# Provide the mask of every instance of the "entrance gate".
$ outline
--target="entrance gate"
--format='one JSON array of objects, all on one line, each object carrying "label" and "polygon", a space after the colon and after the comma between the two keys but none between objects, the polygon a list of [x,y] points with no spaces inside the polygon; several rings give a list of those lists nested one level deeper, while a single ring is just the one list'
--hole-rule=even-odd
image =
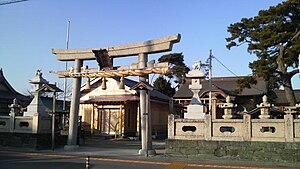
[{"label": "entrance gate", "polygon": [[[140,91],[140,102],[141,134],[142,149],[139,152],[140,155],[155,155],[155,151],[152,147],[151,115],[150,102],[149,87],[147,87],[148,75],[153,73],[158,74],[167,74],[171,72],[170,65],[167,63],[159,63],[155,64],[152,62],[148,62],[148,54],[152,54],[157,53],[171,51],[174,43],[179,43],[181,36],[179,34],[169,36],[152,40],[131,44],[110,47],[83,49],[76,49],[72,50],[60,49],[52,49],[52,53],[54,53],[59,61],[75,61],[74,66],[70,71],[51,71],[51,73],[55,73],[61,77],[68,77],[73,78],[71,104],[70,108],[69,129],[68,142],[64,149],[77,149],[78,147],[76,142],[77,134],[77,126],[79,106],[81,82],[82,78],[96,78],[121,77],[121,79],[127,76],[139,76],[140,85],[136,86]],[[122,66],[116,69],[113,68],[113,58],[134,56],[138,55],[138,64],[133,64],[126,66]],[[86,67],[82,67],[85,60],[97,60],[100,68],[90,69]]]}]

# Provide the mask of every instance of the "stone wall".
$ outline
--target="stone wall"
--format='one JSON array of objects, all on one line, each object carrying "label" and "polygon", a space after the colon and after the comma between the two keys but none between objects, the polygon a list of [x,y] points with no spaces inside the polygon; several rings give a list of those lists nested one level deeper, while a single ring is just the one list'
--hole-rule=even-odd
[{"label": "stone wall", "polygon": [[[46,116],[46,117],[38,115],[32,116],[16,116],[10,115],[12,116],[0,116],[0,147],[11,147],[26,148],[39,150],[42,149],[47,149],[51,148],[51,121],[52,121],[50,116]],[[55,139],[59,140],[58,138]]]},{"label": "stone wall", "polygon": [[271,162],[283,162],[300,163],[300,143],[298,142],[289,143],[285,142],[271,142],[237,141],[216,141],[194,140],[179,140],[167,139],[166,142],[166,154],[171,156],[192,157],[200,157],[206,156],[209,158],[215,158],[219,157],[240,160],[266,161]]},{"label": "stone wall", "polygon": [[0,133],[0,147],[10,147],[25,148],[38,150],[45,149],[50,149],[52,144],[51,143],[51,134],[38,134],[18,133]]}]

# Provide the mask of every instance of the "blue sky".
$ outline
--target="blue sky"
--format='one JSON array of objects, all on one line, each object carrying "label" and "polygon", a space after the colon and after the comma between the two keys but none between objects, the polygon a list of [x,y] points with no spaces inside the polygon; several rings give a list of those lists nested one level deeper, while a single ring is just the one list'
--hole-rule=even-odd
[{"label": "blue sky", "polygon": [[[190,0],[186,1],[182,0],[113,0],[107,1],[99,0],[30,0],[23,2],[0,6],[0,68],[2,68],[7,79],[16,90],[23,93],[31,88],[28,80],[32,78],[35,73],[36,69],[42,69],[45,78],[52,83],[57,82],[62,85],[64,81],[53,74],[48,73],[49,70],[63,70],[66,64],[57,60],[51,52],[51,48],[66,48],[66,37],[67,21],[71,21],[70,42],[69,49],[112,46],[154,39],[178,33],[182,35],[181,42],[174,45],[173,52],[183,52],[186,65],[191,66],[195,60],[207,60],[209,53],[209,49],[213,49],[213,55],[237,75],[247,75],[252,72],[248,67],[248,63],[256,59],[255,55],[248,54],[245,46],[227,50],[225,38],[229,36],[226,29],[231,24],[239,21],[244,17],[251,17],[257,15],[258,11],[276,5],[283,1],[277,0],[253,0],[249,1],[225,0]],[[235,76],[213,59],[213,76]],[[126,65],[138,59],[136,57],[119,59],[115,61],[115,65]],[[300,88],[298,75],[294,80],[294,88]],[[149,59],[156,59],[165,53],[157,55],[150,55]],[[87,64],[96,66],[95,62],[88,62]]]}]

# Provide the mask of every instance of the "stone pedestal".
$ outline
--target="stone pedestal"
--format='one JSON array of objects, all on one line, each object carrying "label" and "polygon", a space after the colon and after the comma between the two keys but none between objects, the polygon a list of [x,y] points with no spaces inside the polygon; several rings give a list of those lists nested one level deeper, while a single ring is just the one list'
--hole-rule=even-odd
[{"label": "stone pedestal", "polygon": [[204,105],[188,105],[187,108],[187,113],[184,114],[184,118],[189,119],[203,119],[205,115],[204,110]]},{"label": "stone pedestal", "polygon": [[156,155],[156,151],[153,149],[147,149],[149,150],[145,149],[140,149],[138,152],[139,155],[146,156],[155,156]]},{"label": "stone pedestal", "polygon": [[224,109],[224,115],[222,117],[225,119],[232,119],[233,117],[233,109],[237,107],[238,106],[232,103],[231,102],[230,96],[227,96],[226,99],[226,103],[222,104],[224,105],[219,105],[221,106],[219,107]]},{"label": "stone pedestal", "polygon": [[262,107],[261,110],[261,115],[259,115],[259,118],[262,119],[269,119],[270,117],[269,112],[269,108],[267,107]]},{"label": "stone pedestal", "polygon": [[261,115],[259,115],[259,118],[262,119],[268,119],[272,116],[269,115],[270,109],[272,106],[268,101],[268,99],[266,95],[264,95],[262,99],[264,101],[260,104],[256,106],[259,108],[260,108]]},{"label": "stone pedestal", "polygon": [[32,94],[34,97],[30,104],[27,108],[27,112],[24,112],[24,116],[34,116],[38,114],[44,116],[49,116],[48,113],[47,111],[46,113],[46,108],[41,100],[40,95],[40,93],[38,92],[32,92]]},{"label": "stone pedestal", "polygon": [[224,115],[221,117],[224,119],[229,119],[233,118],[232,111],[232,109],[224,109]]}]

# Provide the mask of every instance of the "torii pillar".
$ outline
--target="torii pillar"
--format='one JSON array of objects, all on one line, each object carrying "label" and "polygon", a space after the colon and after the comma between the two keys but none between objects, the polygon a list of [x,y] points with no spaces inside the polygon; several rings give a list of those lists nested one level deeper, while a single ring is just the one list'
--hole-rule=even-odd
[{"label": "torii pillar", "polygon": [[[137,154],[147,156],[149,155],[152,156],[156,155],[155,151],[152,147],[152,132],[151,117],[152,115],[150,107],[150,92],[149,87],[146,91],[145,89],[140,90],[140,107],[141,127],[141,135],[142,147]],[[146,64],[148,60],[148,58],[147,54],[142,53],[138,55],[139,68],[142,69],[142,68],[146,68]],[[139,79],[140,83],[148,83],[148,75],[146,76],[140,76]]]},{"label": "torii pillar", "polygon": [[[79,145],[77,144],[78,128],[78,116],[79,110],[80,96],[80,92],[81,82],[82,78],[80,77],[75,77],[77,78],[73,78],[72,87],[72,92],[70,109],[69,120],[69,132],[67,144],[63,149],[70,150],[78,149]],[[79,59],[75,59],[74,68],[74,73],[79,73],[83,64],[83,60]]]},{"label": "torii pillar", "polygon": [[[96,51],[106,49],[108,55],[111,59],[121,57],[138,56],[139,60],[139,68],[141,69],[145,68],[148,58],[148,54],[152,54],[157,53],[171,51],[174,43],[179,42],[181,37],[180,34],[174,34],[174,35],[152,40],[130,44],[123,45],[117,46],[96,48],[84,49],[75,49],[71,50],[65,49],[52,49],[52,53],[56,54],[58,61],[75,61],[74,72],[75,73],[80,71],[82,65],[84,60],[96,60],[95,53],[92,51]],[[78,148],[77,141],[78,116],[80,97],[81,77],[73,78],[72,94],[71,103],[69,125],[68,146],[67,144],[64,149],[73,150]],[[145,128],[141,128],[142,138],[142,149],[150,146],[145,146],[151,143],[151,133],[148,132],[151,131],[151,120],[149,125],[146,123],[146,119],[141,116],[141,126],[146,126]],[[144,114],[150,114],[150,99],[149,95],[145,92],[141,92],[141,98],[146,98],[145,101],[146,105],[148,105]],[[140,151],[142,155],[151,155],[151,152],[145,151]],[[146,81],[148,77],[140,77],[140,81]],[[144,104],[141,100],[140,104]],[[142,105],[139,106],[142,107]]]}]

